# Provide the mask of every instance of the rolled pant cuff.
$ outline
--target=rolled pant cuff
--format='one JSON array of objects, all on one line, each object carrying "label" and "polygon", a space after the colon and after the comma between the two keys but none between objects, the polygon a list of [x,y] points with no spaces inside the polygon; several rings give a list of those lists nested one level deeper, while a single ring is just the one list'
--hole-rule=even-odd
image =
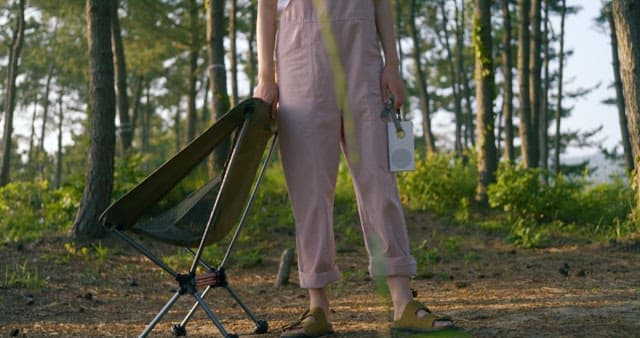
[{"label": "rolled pant cuff", "polygon": [[319,273],[312,273],[314,272],[307,273],[299,272],[300,286],[302,288],[310,289],[313,288],[322,288],[326,287],[329,283],[337,281],[341,279],[341,273],[336,265],[330,271]]},{"label": "rolled pant cuff", "polygon": [[369,272],[371,276],[412,276],[416,274],[416,260],[411,256],[403,256],[399,257],[384,257],[375,259],[370,256]]}]

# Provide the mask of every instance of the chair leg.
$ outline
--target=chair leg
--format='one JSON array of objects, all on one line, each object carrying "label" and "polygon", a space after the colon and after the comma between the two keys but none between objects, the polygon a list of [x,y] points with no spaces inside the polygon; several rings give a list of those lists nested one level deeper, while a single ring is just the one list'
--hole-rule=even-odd
[{"label": "chair leg", "polygon": [[202,298],[198,292],[191,294],[196,300],[198,304],[205,312],[215,325],[223,336],[223,337],[228,338],[234,338],[239,336],[233,334],[229,334],[213,312]]},{"label": "chair leg", "polygon": [[247,315],[253,321],[256,326],[255,327],[254,333],[259,334],[266,333],[268,330],[268,321],[258,319],[250,310],[241,300],[230,287],[226,286],[224,288],[228,291],[231,296],[236,302],[244,311]]},{"label": "chair leg", "polygon": [[[178,324],[174,326],[174,336],[185,336],[186,334],[186,326],[188,322],[191,318],[192,316],[195,312],[199,305],[200,304],[196,301],[190,310],[182,321]],[[204,298],[211,288],[209,285],[202,293],[201,298],[205,299]]]},{"label": "chair leg", "polygon": [[169,310],[175,303],[177,300],[181,295],[181,294],[178,290],[172,297],[165,305],[152,321],[148,324],[144,331],[141,333],[139,337],[142,338],[146,337],[153,329],[162,318]]}]

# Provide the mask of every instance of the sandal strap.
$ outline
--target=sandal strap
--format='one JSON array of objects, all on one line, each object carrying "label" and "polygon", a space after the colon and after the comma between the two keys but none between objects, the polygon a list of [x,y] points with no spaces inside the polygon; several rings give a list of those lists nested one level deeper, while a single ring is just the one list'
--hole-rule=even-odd
[{"label": "sandal strap", "polygon": [[307,309],[298,319],[292,322],[287,324],[282,327],[283,330],[288,330],[301,327],[302,323],[306,318],[311,317],[310,310]]},{"label": "sandal strap", "polygon": [[[406,306],[402,316],[404,318],[415,318],[421,320],[425,320],[429,321],[431,326],[438,321],[452,321],[452,318],[450,316],[442,315],[437,314],[432,312],[428,307],[418,301],[412,300]],[[421,310],[425,310],[428,314],[422,317],[417,318],[417,312]]]}]

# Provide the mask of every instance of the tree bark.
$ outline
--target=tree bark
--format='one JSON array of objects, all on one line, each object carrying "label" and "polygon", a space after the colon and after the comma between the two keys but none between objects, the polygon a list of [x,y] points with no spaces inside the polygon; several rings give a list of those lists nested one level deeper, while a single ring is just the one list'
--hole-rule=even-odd
[{"label": "tree bark", "polygon": [[246,70],[247,76],[249,80],[249,97],[253,97],[253,92],[256,85],[257,67],[257,59],[255,50],[256,34],[257,12],[257,0],[251,0],[249,5],[250,15],[250,21],[248,37],[248,47],[247,51],[248,57],[248,69]]},{"label": "tree bark", "polygon": [[63,150],[62,140],[63,136],[63,123],[64,119],[63,102],[63,90],[61,89],[59,93],[58,100],[58,108],[59,112],[58,117],[58,129],[57,142],[56,165],[56,169],[54,179],[54,188],[57,189],[61,187],[62,183],[62,172]]},{"label": "tree bark", "polygon": [[493,66],[491,16],[491,0],[475,0],[474,27],[475,66],[477,118],[478,134],[477,140],[478,162],[478,182],[475,199],[482,205],[487,205],[487,188],[489,184],[495,181],[495,172],[497,168],[497,157],[495,145],[494,129],[493,95],[495,88],[495,80]]},{"label": "tree bark", "polygon": [[419,93],[422,116],[425,146],[425,150],[427,154],[436,152],[435,141],[432,131],[431,124],[430,97],[427,85],[426,77],[422,68],[420,43],[420,39],[417,27],[416,26],[416,13],[419,12],[418,1],[416,0],[411,0],[411,6],[409,24],[411,30],[411,34],[413,42],[413,52],[414,66],[416,77],[416,83]]},{"label": "tree bark", "polygon": [[204,84],[204,90],[203,105],[201,117],[201,122],[203,126],[207,126],[210,123],[211,119],[211,113],[209,109],[209,105],[210,81],[208,75],[205,75],[205,78],[202,80]]},{"label": "tree bark", "polygon": [[554,169],[557,175],[560,173],[560,164],[561,142],[561,121],[563,109],[563,96],[564,58],[564,37],[565,33],[566,5],[566,0],[562,0],[561,7],[561,16],[560,39],[559,63],[558,78],[558,89],[555,122],[555,129],[554,152]]},{"label": "tree bark", "polygon": [[539,130],[539,140],[540,162],[541,168],[548,169],[549,146],[548,145],[549,103],[549,90],[551,81],[550,76],[549,64],[550,59],[549,18],[549,13],[550,5],[549,0],[544,0],[544,30],[543,37],[544,55],[543,59],[544,77],[542,91],[543,89],[539,118],[540,123]]},{"label": "tree bark", "polygon": [[[187,105],[187,121],[185,137],[185,143],[189,143],[196,135],[197,124],[198,124],[196,105],[197,88],[197,68],[200,46],[200,36],[198,30],[198,5],[195,0],[189,0],[189,6],[190,34],[191,38],[189,54],[189,67],[188,82]],[[224,3],[221,1],[213,1],[213,3]]]},{"label": "tree bark", "polygon": [[[394,13],[396,22],[396,42],[398,51],[399,63],[400,64],[399,69],[400,75],[406,85],[405,80],[404,74],[403,67],[405,55],[402,43],[403,35],[405,30],[403,26],[403,8],[401,0],[396,0]],[[402,111],[402,116],[405,117],[408,115],[411,108],[408,102],[401,107]],[[415,16],[415,13],[411,14]]]},{"label": "tree bark", "polygon": [[458,9],[457,1],[454,1],[455,9],[456,41],[457,61],[459,88],[462,86],[460,96],[465,100],[464,125],[464,144],[465,148],[475,145],[475,128],[473,118],[473,114],[470,81],[466,71],[465,60],[464,46],[465,24],[465,13],[466,9],[465,0],[461,1],[460,9]]},{"label": "tree bark", "polygon": [[236,42],[237,38],[237,0],[231,0],[231,4],[229,16],[229,43],[230,63],[231,77],[230,81],[231,89],[231,100],[230,104],[232,107],[237,105],[239,101],[238,86],[238,62]]},{"label": "tree bark", "polygon": [[36,152],[35,145],[36,131],[35,125],[37,114],[38,96],[36,92],[33,103],[33,111],[31,121],[31,131],[29,139],[29,144],[28,157],[27,161],[29,174],[35,177],[37,174],[35,156]]},{"label": "tree bark", "polygon": [[135,77],[137,78],[135,87],[134,100],[131,116],[131,133],[133,138],[136,132],[140,114],[139,115],[141,105],[141,101],[143,93],[144,85],[144,75],[139,75]]},{"label": "tree bark", "polygon": [[16,97],[16,80],[18,72],[20,56],[24,40],[25,21],[24,16],[25,6],[26,0],[20,0],[18,4],[18,10],[15,29],[13,29],[12,39],[9,52],[6,88],[4,107],[5,114],[4,119],[4,126],[2,142],[2,156],[0,160],[0,187],[7,185],[10,181],[10,176],[13,129],[13,119]]},{"label": "tree bark", "polygon": [[142,151],[147,154],[150,150],[151,119],[152,103],[150,97],[150,92],[151,82],[147,80],[145,91],[145,103],[146,103],[142,118]]},{"label": "tree bark", "polygon": [[541,57],[541,0],[532,0],[531,4],[530,13],[531,36],[530,45],[529,69],[530,73],[529,78],[529,90],[531,109],[530,117],[531,119],[531,128],[529,148],[531,156],[530,167],[539,167],[540,160],[539,137],[541,97],[542,93],[541,80],[542,58]]},{"label": "tree bark", "polygon": [[614,85],[616,93],[616,104],[617,108],[621,133],[621,141],[623,148],[625,163],[628,172],[633,172],[635,167],[633,157],[628,126],[628,121],[626,111],[626,106],[620,70],[620,65],[616,32],[614,19],[610,4],[608,4],[605,10],[610,29],[610,33],[612,52],[612,64],[614,76]]},{"label": "tree bark", "polygon": [[[631,138],[631,145],[634,157],[636,169],[640,166],[640,24],[640,0],[614,0],[612,4],[612,8],[617,39],[619,59],[620,61],[620,72],[622,80],[626,105],[628,112],[629,131]],[[636,210],[640,210],[640,175],[635,175],[637,196],[636,205]]]},{"label": "tree bark", "polygon": [[504,77],[503,90],[503,105],[504,127],[504,156],[509,163],[513,164],[515,160],[513,121],[513,65],[511,45],[512,39],[511,16],[509,6],[510,0],[503,0],[502,9],[504,26],[503,49],[503,73]]},{"label": "tree bark", "polygon": [[[225,32],[224,19],[224,1],[210,1],[207,11],[207,36],[208,62],[209,63],[208,72],[210,80],[212,98],[211,100],[212,122],[216,120],[228,111],[229,107],[229,98],[226,86],[226,77],[225,56],[223,42]],[[219,172],[223,167],[230,147],[229,142],[225,142],[217,147],[212,161],[209,167],[212,176]]]},{"label": "tree bark", "polygon": [[533,159],[531,152],[532,141],[531,118],[531,109],[529,87],[529,73],[530,41],[529,20],[530,0],[518,0],[518,10],[520,17],[518,43],[518,72],[519,94],[520,107],[519,108],[520,125],[519,132],[521,144],[521,160],[523,167],[530,168],[534,166]]},{"label": "tree bark", "polygon": [[108,205],[113,186],[113,182],[115,147],[115,99],[113,58],[111,46],[111,2],[100,0],[87,0],[86,9],[89,55],[90,87],[90,142],[89,157],[82,200],[73,225],[73,234],[76,239],[81,240],[91,239],[104,235],[105,231],[98,221],[99,216]]},{"label": "tree bark", "polygon": [[127,78],[125,53],[121,35],[121,30],[118,16],[119,0],[112,0],[112,13],[111,18],[112,44],[114,59],[114,67],[116,86],[116,98],[118,114],[120,125],[119,133],[121,150],[122,154],[126,154],[132,145],[133,131],[129,114],[129,107],[127,87]]},{"label": "tree bark", "polygon": [[448,15],[445,6],[445,1],[441,0],[439,3],[442,17],[442,32],[444,35],[440,42],[444,45],[447,55],[450,77],[451,86],[453,94],[454,102],[455,130],[455,135],[454,148],[456,156],[459,157],[462,155],[462,126],[463,122],[462,109],[462,105],[460,95],[460,91],[457,82],[457,77],[453,55],[449,40],[448,19]]},{"label": "tree bark", "polygon": [[280,260],[277,276],[274,286],[281,287],[287,285],[289,282],[290,271],[294,261],[295,255],[294,249],[288,248],[283,251],[281,255]]}]

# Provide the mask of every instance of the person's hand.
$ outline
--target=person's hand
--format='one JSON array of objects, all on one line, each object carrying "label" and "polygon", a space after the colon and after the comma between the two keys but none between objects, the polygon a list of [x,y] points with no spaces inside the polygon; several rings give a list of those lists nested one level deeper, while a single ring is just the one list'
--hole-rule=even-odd
[{"label": "person's hand", "polygon": [[405,98],[405,91],[403,82],[401,78],[397,64],[388,64],[384,66],[381,75],[381,89],[383,102],[386,104],[389,100],[389,94],[393,95],[394,101],[394,109],[399,109],[403,105]]},{"label": "person's hand", "polygon": [[277,83],[273,80],[259,80],[257,85],[254,91],[253,97],[261,99],[266,102],[272,104],[272,118],[275,119],[276,117],[277,105],[279,97],[279,89]]}]

